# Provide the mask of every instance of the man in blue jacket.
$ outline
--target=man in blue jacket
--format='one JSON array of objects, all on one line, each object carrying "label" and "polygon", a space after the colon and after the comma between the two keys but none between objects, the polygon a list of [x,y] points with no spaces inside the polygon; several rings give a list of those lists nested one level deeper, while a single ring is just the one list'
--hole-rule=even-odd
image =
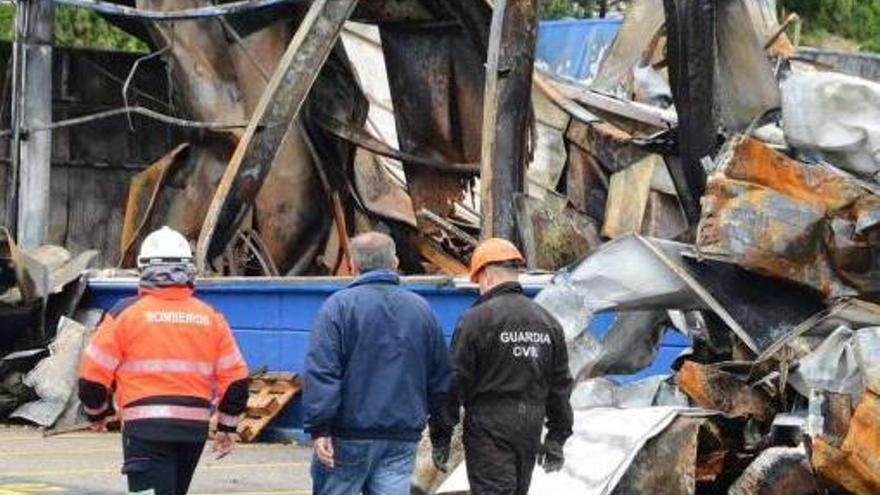
[{"label": "man in blue jacket", "polygon": [[310,346],[306,358],[306,373],[303,403],[305,429],[312,437],[315,453],[312,463],[313,495],[408,495],[417,447],[428,417],[441,408],[449,385],[450,367],[446,344],[437,318],[425,300],[399,286],[398,261],[392,239],[384,234],[372,232],[355,237],[351,243],[353,270],[360,275],[354,282],[328,299],[318,312],[312,327]]}]

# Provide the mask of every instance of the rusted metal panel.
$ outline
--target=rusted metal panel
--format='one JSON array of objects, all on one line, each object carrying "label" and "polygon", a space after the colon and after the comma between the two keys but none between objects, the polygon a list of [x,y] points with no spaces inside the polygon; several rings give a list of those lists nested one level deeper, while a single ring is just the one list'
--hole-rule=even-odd
[{"label": "rusted metal panel", "polygon": [[166,183],[179,167],[185,163],[185,154],[189,149],[189,144],[185,143],[180,145],[132,178],[129,186],[120,242],[120,258],[117,266],[124,267],[135,267],[135,252],[150,226],[150,221],[160,195]]},{"label": "rusted metal panel", "polygon": [[700,364],[692,361],[685,361],[676,375],[676,383],[684,393],[688,395],[699,406],[707,409],[719,411],[734,416],[752,417],[762,421],[771,420],[774,412],[770,405],[770,397],[759,389],[754,389],[734,375],[712,366]]},{"label": "rusted metal panel", "polygon": [[859,218],[868,218],[876,203],[875,197],[858,183],[825,166],[801,164],[752,139],[739,137],[731,140],[730,149],[718,158],[722,172],[712,176],[703,203],[704,211],[698,230],[697,248],[702,255],[736,263],[751,270],[805,284],[833,297],[861,293],[866,297],[874,297],[880,290],[880,267],[873,253],[878,245],[872,233],[877,228],[871,225],[861,233],[857,228]]},{"label": "rusted metal panel", "polygon": [[312,3],[262,97],[216,191],[199,236],[196,253],[196,261],[201,270],[207,269],[209,261],[222,250],[258,192],[290,124],[294,119],[339,36],[343,25],[357,4],[357,0],[320,0]]},{"label": "rusted metal panel", "polygon": [[[288,128],[275,156],[265,180],[254,202],[254,224],[273,262],[281,273],[285,273],[296,264],[300,257],[308,254],[308,248],[314,241],[311,237],[319,237],[318,242],[324,242],[323,236],[317,235],[326,215],[326,201],[315,170],[311,154],[301,135],[303,131],[301,124],[297,121]],[[293,34],[293,28],[287,20],[283,20],[241,39],[241,43],[235,43],[230,50],[246,112],[249,116],[257,107],[271,75],[276,69]]]},{"label": "rusted metal panel", "polygon": [[[192,116],[199,120],[217,122],[241,122],[246,118],[228,45],[220,23],[213,19],[205,19],[174,23],[153,23],[149,25],[149,32],[154,43],[161,49],[166,49],[165,57],[172,69],[175,87],[175,92],[179,92],[181,101]],[[205,5],[199,0],[137,0],[137,7],[161,11],[168,11],[184,8],[195,8]]]},{"label": "rusted metal panel", "polygon": [[714,152],[716,145],[718,123],[714,100],[715,90],[716,52],[715,48],[716,4],[714,0],[663,0],[666,16],[667,54],[669,65],[669,77],[678,114],[678,139],[681,161],[669,169],[679,197],[689,222],[696,225],[700,217],[700,198],[705,190],[706,176],[700,160]]},{"label": "rusted metal panel", "polygon": [[[472,40],[460,29],[455,27],[415,29],[392,25],[380,25],[382,47],[385,55],[400,147],[403,152],[447,162],[460,163],[475,163],[480,161],[480,129],[482,118],[484,75],[484,57],[474,47]],[[439,173],[416,164],[404,162],[408,190],[416,210],[424,208],[443,216],[449,216],[454,210],[454,202],[464,198],[464,189],[469,179],[458,174]],[[436,227],[422,222],[419,226],[427,233],[433,232]]]},{"label": "rusted metal panel", "polygon": [[839,449],[821,437],[814,438],[812,444],[812,464],[821,476],[841,486],[856,495],[867,495],[880,493],[880,396],[867,390],[855,411],[846,437]]},{"label": "rusted metal panel", "polygon": [[526,165],[529,160],[528,139],[530,121],[533,117],[531,95],[535,43],[537,36],[537,0],[496,0],[494,9],[487,58],[485,95],[483,113],[481,168],[481,202],[482,222],[481,236],[486,237],[501,237],[514,240],[518,237],[515,221],[514,206],[510,200],[513,195],[524,191]]}]

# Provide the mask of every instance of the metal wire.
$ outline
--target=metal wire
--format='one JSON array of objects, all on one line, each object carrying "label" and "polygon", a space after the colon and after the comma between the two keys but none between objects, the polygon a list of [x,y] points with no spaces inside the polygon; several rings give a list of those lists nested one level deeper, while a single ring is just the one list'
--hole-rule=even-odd
[{"label": "metal wire", "polygon": [[[48,125],[25,129],[29,132],[39,132],[80,125],[120,115],[136,114],[172,125],[203,129],[224,129],[243,128],[247,127],[247,121],[237,122],[208,122],[187,120],[171,116],[144,107],[136,106],[134,107],[124,107],[60,121]],[[13,134],[13,130],[0,131],[0,137],[8,136]]]}]

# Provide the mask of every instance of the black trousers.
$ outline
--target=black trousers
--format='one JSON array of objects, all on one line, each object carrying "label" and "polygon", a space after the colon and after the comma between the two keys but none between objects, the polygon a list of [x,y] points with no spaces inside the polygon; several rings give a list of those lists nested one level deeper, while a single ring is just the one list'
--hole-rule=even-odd
[{"label": "black trousers", "polygon": [[467,411],[464,423],[463,439],[468,477],[472,495],[527,495],[537,454],[540,446],[544,417],[544,408],[530,405],[514,405],[506,404],[495,407],[483,407],[472,412]]},{"label": "black trousers", "polygon": [[123,434],[123,448],[124,462],[122,472],[128,478],[128,492],[134,493],[152,490],[155,495],[186,495],[194,473],[204,448],[205,442],[157,442]]}]

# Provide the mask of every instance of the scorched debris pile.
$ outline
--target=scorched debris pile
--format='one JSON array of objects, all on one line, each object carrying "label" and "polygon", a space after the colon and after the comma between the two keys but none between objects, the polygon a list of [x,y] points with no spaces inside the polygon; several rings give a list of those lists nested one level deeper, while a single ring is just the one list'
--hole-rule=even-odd
[{"label": "scorched debris pile", "polygon": [[[108,19],[145,40],[168,67],[176,116],[201,128],[138,174],[128,188],[119,266],[129,268],[143,235],[163,224],[179,229],[194,243],[202,273],[244,275],[348,274],[349,237],[364,230],[383,229],[395,237],[405,273],[464,273],[469,253],[481,236],[510,237],[522,246],[530,269],[559,270],[537,298],[566,328],[575,386],[576,427],[562,475],[535,474],[534,493],[598,493],[731,494],[880,493],[880,180],[880,84],[804,58],[779,22],[773,0],[637,0],[627,3],[625,21],[590,83],[578,85],[533,71],[536,0],[359,0],[267,1],[262,9],[211,13],[225,5],[195,0],[138,0],[130,5],[62,0],[100,10]],[[62,266],[86,267],[89,259],[31,262],[56,251],[20,251],[3,231],[0,271],[6,317],[33,322],[40,346],[59,328],[48,357],[40,350],[7,356],[0,364],[0,409],[49,426],[68,408],[69,389],[42,386],[53,373],[62,373],[95,322],[73,312],[82,289]],[[670,375],[620,383],[614,378],[646,370],[670,349],[669,340],[682,343]],[[440,475],[422,458],[415,483],[425,491],[440,484]],[[467,490],[460,468],[440,488],[442,493]],[[588,328],[598,318],[612,318],[611,330],[599,339]]]}]

